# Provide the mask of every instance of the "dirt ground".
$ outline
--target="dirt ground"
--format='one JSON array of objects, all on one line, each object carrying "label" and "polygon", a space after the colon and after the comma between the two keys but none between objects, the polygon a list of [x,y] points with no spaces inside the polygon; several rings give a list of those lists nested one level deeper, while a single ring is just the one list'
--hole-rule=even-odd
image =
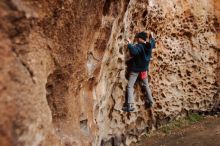
[{"label": "dirt ground", "polygon": [[216,117],[211,116],[207,117],[206,117],[201,121],[197,123],[183,127],[175,129],[169,132],[169,134],[166,134],[162,132],[158,132],[151,135],[153,136],[146,137],[146,136],[139,142],[133,145],[134,146],[220,146],[220,117]]}]

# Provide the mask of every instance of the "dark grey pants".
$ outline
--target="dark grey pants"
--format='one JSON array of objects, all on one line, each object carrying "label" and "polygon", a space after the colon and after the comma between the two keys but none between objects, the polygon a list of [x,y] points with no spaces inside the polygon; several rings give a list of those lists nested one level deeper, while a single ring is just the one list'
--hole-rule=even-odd
[{"label": "dark grey pants", "polygon": [[[139,73],[133,72],[131,72],[129,76],[128,87],[127,85],[128,98],[128,102],[129,104],[133,104],[134,102],[133,91],[134,93],[134,85],[139,75]],[[149,101],[150,102],[154,103],[153,102],[153,99],[151,91],[149,87],[148,80],[147,78],[143,80],[141,80],[141,84],[143,87],[146,93],[147,97],[146,97]]]}]

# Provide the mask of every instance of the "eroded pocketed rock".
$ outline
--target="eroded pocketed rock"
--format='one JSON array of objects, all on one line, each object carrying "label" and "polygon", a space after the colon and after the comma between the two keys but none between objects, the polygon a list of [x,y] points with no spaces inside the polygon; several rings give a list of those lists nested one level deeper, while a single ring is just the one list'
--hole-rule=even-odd
[{"label": "eroded pocketed rock", "polygon": [[[184,116],[191,111],[206,112],[218,112],[220,103],[219,91],[220,77],[219,25],[220,13],[220,4],[218,0],[202,1],[172,0],[168,1],[156,0],[115,0],[95,1],[57,0],[52,1],[2,0],[0,4],[0,111],[1,118],[0,123],[0,146],[54,146],[107,145],[129,145],[132,141],[136,141],[140,135],[174,119]],[[125,63],[129,56],[125,43],[125,38],[133,38],[135,33],[142,30],[155,32],[157,42],[157,46],[153,53],[153,59],[150,66],[150,85],[156,102],[153,109],[144,109],[144,96],[139,85],[135,85],[135,95],[136,111],[129,114],[122,111],[122,107],[125,101],[127,80]]]}]

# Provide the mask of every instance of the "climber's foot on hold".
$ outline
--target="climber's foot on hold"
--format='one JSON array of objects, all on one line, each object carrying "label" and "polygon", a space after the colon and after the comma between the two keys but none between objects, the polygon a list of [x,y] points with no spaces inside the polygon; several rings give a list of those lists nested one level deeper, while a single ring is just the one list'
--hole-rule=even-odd
[{"label": "climber's foot on hold", "polygon": [[123,107],[123,111],[127,112],[131,112],[135,110],[135,109],[133,105],[134,104],[127,104],[127,105]]},{"label": "climber's foot on hold", "polygon": [[145,104],[146,108],[152,108],[153,104],[153,102],[148,100],[144,102],[146,103]]}]

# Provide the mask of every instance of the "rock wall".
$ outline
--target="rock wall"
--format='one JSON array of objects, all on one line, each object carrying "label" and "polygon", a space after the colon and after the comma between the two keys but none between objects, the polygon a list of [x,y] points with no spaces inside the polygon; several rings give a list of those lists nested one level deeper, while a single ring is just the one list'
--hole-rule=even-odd
[{"label": "rock wall", "polygon": [[[153,130],[162,124],[183,116],[191,111],[206,112],[219,110],[220,59],[219,46],[219,11],[220,5],[218,0],[203,0],[199,1],[175,0],[166,1],[158,0],[109,0],[101,1],[95,0],[91,1],[83,0],[79,2],[74,0],[56,0],[52,1],[36,0],[31,1],[25,0],[1,0],[0,5],[0,112],[1,117],[0,124],[0,146],[58,146],[103,145],[129,145],[131,141],[136,141],[141,134]],[[144,109],[144,97],[138,84],[135,87],[136,112],[132,113],[126,113],[121,110],[125,101],[127,80],[125,62],[129,57],[125,42],[125,38],[133,38],[137,31],[153,31],[157,37],[157,47],[153,53],[153,60],[150,67],[150,83],[156,103],[153,109]]]},{"label": "rock wall", "polygon": [[213,110],[215,111],[219,111],[220,109],[220,87],[219,89],[220,85],[220,50],[219,52],[220,44],[220,23],[219,25],[220,19],[220,1],[215,0],[214,2],[214,6],[216,18],[216,20],[214,24],[216,31],[216,46],[218,50],[217,56],[218,60],[216,72],[217,78],[218,89],[216,95],[214,96],[214,100],[215,104]]}]

